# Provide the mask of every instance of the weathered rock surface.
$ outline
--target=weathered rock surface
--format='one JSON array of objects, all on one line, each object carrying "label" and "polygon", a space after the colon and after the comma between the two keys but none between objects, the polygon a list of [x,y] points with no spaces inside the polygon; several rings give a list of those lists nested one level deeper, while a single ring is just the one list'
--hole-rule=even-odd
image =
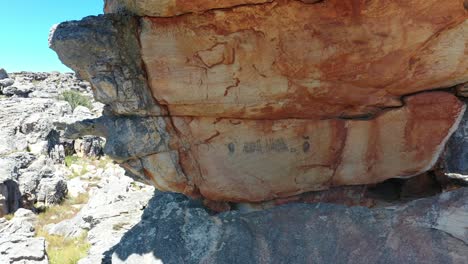
[{"label": "weathered rock surface", "polygon": [[445,193],[437,197],[418,200],[402,206],[374,209],[320,203],[316,204],[290,204],[263,211],[245,212],[234,211],[216,215],[212,215],[198,203],[181,195],[173,194],[159,194],[151,200],[143,215],[141,222],[129,231],[115,247],[107,253],[108,259],[102,263],[184,263],[363,263],[465,263],[468,256],[467,246],[468,238],[467,228],[468,206],[468,189],[464,188],[456,191]]},{"label": "weathered rock surface", "polygon": [[162,190],[182,192],[194,196],[198,190],[202,196],[214,200],[241,201],[263,201],[314,190],[320,190],[332,186],[376,183],[393,177],[406,177],[419,174],[431,168],[442,150],[446,141],[458,124],[465,106],[449,93],[433,92],[407,97],[404,107],[385,112],[371,120],[302,120],[298,119],[278,120],[253,120],[201,118],[172,118],[172,123],[179,136],[175,139],[162,132],[170,121],[166,118],[103,118],[93,121],[86,120],[69,128],[67,134],[78,136],[80,131],[106,136],[108,140],[105,150],[106,154],[119,161],[129,160],[122,165],[131,172]]},{"label": "weathered rock surface", "polygon": [[0,263],[19,264],[49,264],[46,250],[46,244],[44,238],[40,238],[34,237],[35,233],[34,224],[36,216],[33,212],[23,209],[19,209],[15,214],[13,220],[8,221],[3,218],[0,218]]},{"label": "weathered rock surface", "polygon": [[81,139],[79,139],[75,140],[74,144],[74,148],[76,153],[79,157],[86,157],[97,158],[103,156],[103,151],[104,141],[103,139],[99,137],[88,136]]},{"label": "weathered rock surface", "polygon": [[448,143],[442,160],[442,164],[444,168],[444,172],[450,177],[462,180],[468,183],[468,112],[465,113],[461,122],[457,129]]},{"label": "weathered rock surface", "polygon": [[117,161],[136,177],[161,189],[219,201],[261,201],[290,196],[309,191],[326,189],[331,186],[376,183],[393,177],[410,177],[430,170],[440,155],[449,137],[456,130],[466,108],[448,89],[468,81],[466,48],[468,24],[463,0],[438,1],[434,0],[382,1],[331,0],[327,1],[261,0],[205,1],[107,0],[105,9],[108,14],[60,24],[52,31],[50,45],[64,62],[93,85],[96,98],[108,106],[107,116],[78,123],[68,129],[70,135],[92,134],[108,137],[104,152]]},{"label": "weathered rock surface", "polygon": [[[78,262],[82,264],[91,263],[89,264],[99,263],[103,256],[103,253],[119,242],[124,233],[137,224],[145,207],[153,195],[154,191],[153,187],[143,185],[135,182],[130,178],[124,175],[125,171],[117,165],[113,165],[109,164],[104,172],[98,173],[90,178],[101,178],[96,187],[92,187],[88,186],[90,198],[88,202],[74,218],[45,227],[50,234],[71,237],[80,236],[83,232],[88,231],[88,240],[91,246],[87,257]],[[87,182],[76,178],[75,179],[82,182]]]},{"label": "weathered rock surface", "polygon": [[[73,74],[17,72],[8,74],[14,84],[3,88],[3,92],[7,97],[0,97],[0,216],[13,213],[20,207],[33,209],[34,204],[50,205],[59,203],[67,193],[66,179],[56,167],[64,161],[65,155],[70,155],[74,153],[67,153],[59,133],[55,127],[54,122],[72,123],[78,120],[97,117],[102,107],[96,106],[94,113],[89,110],[84,111],[72,110],[69,103],[59,98],[62,92],[70,90],[81,91],[90,96],[90,85],[75,78]],[[8,93],[9,89],[22,92]],[[27,87],[27,92],[23,87]]]},{"label": "weathered rock surface", "polygon": [[[189,13],[194,13],[203,12],[212,9],[232,8],[238,6],[273,2],[273,0],[227,0],[219,1],[201,0],[195,1],[173,0],[166,1],[148,0],[140,1],[142,0],[105,0],[105,13],[126,13],[135,14],[139,16],[146,16],[167,17]],[[307,1],[312,2],[317,2],[317,0],[302,0],[305,2]]]},{"label": "weathered rock surface", "polygon": [[76,71],[78,76],[87,80],[93,85],[95,98],[99,101],[110,106],[113,111],[118,114],[133,114],[137,115],[152,114],[156,115],[164,112],[155,103],[148,88],[139,50],[139,44],[136,35],[138,21],[132,17],[127,16],[87,17],[79,22],[73,22],[62,23],[52,30],[50,38],[50,44],[52,49],[63,51],[58,54],[63,62]]},{"label": "weathered rock surface", "polygon": [[[159,103],[168,107],[170,114],[178,116],[202,116],[267,119],[290,118],[328,118],[344,116],[366,116],[378,112],[381,108],[401,106],[400,96],[420,91],[452,86],[468,81],[465,49],[468,33],[467,15],[462,0],[437,1],[417,0],[379,1],[329,0],[315,5],[305,4],[298,1],[275,1],[260,5],[249,5],[171,18],[142,18],[140,38],[142,58],[146,66],[150,87],[154,96]],[[161,1],[146,1],[146,6]]]}]

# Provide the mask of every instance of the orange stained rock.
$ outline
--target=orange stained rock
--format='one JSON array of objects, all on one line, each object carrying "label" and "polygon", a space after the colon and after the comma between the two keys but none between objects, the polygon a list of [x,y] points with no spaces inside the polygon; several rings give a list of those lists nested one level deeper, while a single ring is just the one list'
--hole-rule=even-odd
[{"label": "orange stained rock", "polygon": [[[463,5],[463,0],[402,0],[388,1],[328,0],[315,4],[306,4],[299,1],[278,0],[262,4],[241,6],[167,18],[143,17],[140,36],[143,60],[146,66],[153,95],[158,102],[167,106],[172,116],[221,117],[247,119],[316,118],[353,117],[374,115],[384,108],[402,106],[401,96],[421,91],[451,86],[468,81],[468,58],[466,48],[468,37],[467,12]],[[204,1],[190,1],[200,7],[204,6]]]},{"label": "orange stained rock", "polygon": [[208,10],[213,9],[229,8],[237,6],[271,2],[274,0],[163,0],[165,1],[157,0],[105,0],[105,13],[116,13],[124,10],[131,13],[141,16],[169,17],[189,13],[201,13]]},{"label": "orange stained rock", "polygon": [[[342,120],[338,119],[320,120],[289,119],[279,120],[250,120],[203,118],[173,118],[173,122],[178,132],[178,148],[180,169],[175,165],[161,167],[160,162],[147,167],[160,186],[167,190],[181,191],[193,196],[193,186],[206,198],[211,200],[245,202],[261,201],[290,196],[309,191],[326,189],[332,186],[376,183],[396,176],[409,177],[426,171],[432,167],[440,154],[446,141],[458,124],[465,109],[464,104],[451,94],[443,92],[430,92],[411,96],[405,99],[405,106],[394,110],[389,110],[370,120]],[[180,176],[182,170],[185,176]]]}]

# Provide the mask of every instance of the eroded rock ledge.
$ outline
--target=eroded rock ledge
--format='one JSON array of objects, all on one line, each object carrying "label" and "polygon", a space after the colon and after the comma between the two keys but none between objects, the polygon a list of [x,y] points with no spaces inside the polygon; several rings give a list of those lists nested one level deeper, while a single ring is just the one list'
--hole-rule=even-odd
[{"label": "eroded rock ledge", "polygon": [[310,5],[315,1],[261,0],[201,1],[155,1],[108,0],[106,4],[106,13],[117,13],[59,24],[51,36],[51,46],[65,63],[93,85],[96,98],[108,105],[107,115],[99,120],[88,120],[67,129],[70,136],[92,133],[108,137],[106,152],[137,177],[162,189],[219,201],[252,202],[263,201],[336,186],[374,183],[396,177],[409,177],[430,170],[443,151],[446,141],[458,127],[466,107],[452,92],[451,87],[468,82],[466,47],[468,32],[467,12],[462,0],[432,1],[412,0],[386,1],[330,0]]}]

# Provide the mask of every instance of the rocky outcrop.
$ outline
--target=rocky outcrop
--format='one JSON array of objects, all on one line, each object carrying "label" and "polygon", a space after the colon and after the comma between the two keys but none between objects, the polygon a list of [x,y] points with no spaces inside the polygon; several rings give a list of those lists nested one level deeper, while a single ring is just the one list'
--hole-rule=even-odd
[{"label": "rocky outcrop", "polygon": [[108,14],[60,24],[51,32],[50,43],[63,62],[92,84],[96,98],[107,105],[106,116],[96,120],[87,120],[68,128],[68,135],[94,134],[108,137],[104,151],[136,177],[161,189],[218,201],[255,202],[287,197],[309,191],[326,189],[332,186],[376,183],[391,178],[413,176],[430,170],[440,156],[449,137],[457,129],[466,107],[455,97],[452,87],[468,82],[466,52],[467,16],[463,0],[435,1],[359,1],[351,0],[307,1],[285,0],[267,1],[255,0],[205,1],[107,0],[105,9]]},{"label": "rocky outcrop", "polygon": [[466,230],[468,211],[467,188],[445,193],[436,197],[418,200],[404,205],[378,209],[372,209],[320,203],[314,204],[290,204],[263,211],[249,212],[235,211],[213,215],[200,204],[181,195],[173,194],[159,194],[151,200],[143,215],[141,223],[130,230],[114,248],[107,253],[107,263],[249,263],[446,263],[465,263],[468,256],[467,246],[468,238]]},{"label": "rocky outcrop", "polygon": [[79,106],[73,111],[69,102],[61,100],[61,94],[66,91],[81,91],[90,96],[90,87],[88,83],[75,78],[74,74],[18,72],[7,75],[13,84],[0,88],[4,94],[0,98],[0,217],[14,212],[21,207],[35,210],[33,205],[50,205],[60,203],[67,193],[66,178],[59,168],[64,161],[65,156],[74,154],[66,150],[67,146],[54,124],[55,122],[70,123],[87,118],[95,118],[102,109],[102,105],[95,103],[94,114],[88,109],[79,112]]},{"label": "rocky outcrop", "polygon": [[36,220],[36,216],[33,212],[23,209],[19,209],[15,214],[13,219],[9,221],[3,218],[0,218],[0,263],[21,264],[25,263],[32,264],[47,264],[49,263],[46,251],[46,244],[44,238],[33,237],[35,236],[34,224]]},{"label": "rocky outcrop", "polygon": [[[123,235],[136,224],[140,219],[144,209],[154,193],[154,188],[143,184],[134,182],[131,178],[125,176],[125,171],[117,165],[112,164],[108,164],[103,172],[97,172],[90,175],[84,175],[80,178],[74,178],[71,182],[86,184],[92,180],[99,179],[95,187],[88,186],[84,192],[89,194],[90,198],[77,215],[70,219],[65,220],[56,224],[51,224],[44,228],[52,235],[58,235],[68,237],[78,237],[86,231],[90,247],[87,257],[79,261],[80,264],[88,264],[100,263],[104,253],[120,241]],[[89,181],[80,179],[90,177]]]}]

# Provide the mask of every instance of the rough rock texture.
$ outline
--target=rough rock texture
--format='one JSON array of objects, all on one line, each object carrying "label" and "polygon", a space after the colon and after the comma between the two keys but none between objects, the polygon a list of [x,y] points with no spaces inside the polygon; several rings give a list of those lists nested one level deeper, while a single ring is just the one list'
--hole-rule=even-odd
[{"label": "rough rock texture", "polygon": [[[151,0],[105,0],[105,13],[128,13],[135,14],[139,16],[150,16],[165,17],[179,15],[189,13],[194,13],[206,11],[211,9],[230,8],[237,6],[244,5],[273,2],[273,0],[214,0],[200,0],[196,1],[178,0],[159,1]],[[318,0],[305,0],[303,1],[316,2]]]},{"label": "rough rock texture", "polygon": [[108,137],[104,152],[119,162],[136,177],[162,190],[173,191],[220,201],[261,201],[290,196],[308,191],[325,189],[331,186],[376,183],[390,178],[414,176],[431,169],[440,155],[448,138],[456,130],[465,110],[464,104],[453,95],[450,88],[468,81],[466,49],[468,23],[463,0],[362,1],[358,0],[299,1],[293,0],[264,1],[260,0],[205,1],[107,0],[105,9],[108,14],[60,24],[51,32],[50,45],[64,62],[92,84],[97,99],[108,105],[106,115],[98,120],[87,120],[68,128],[69,135],[93,134]]},{"label": "rough rock texture", "polygon": [[148,73],[149,85],[157,101],[166,106],[172,115],[179,115],[267,119],[354,116],[367,116],[377,112],[382,108],[401,106],[400,96],[420,91],[451,86],[468,81],[465,48],[468,32],[467,14],[460,0],[439,1],[415,0],[381,1],[329,0],[317,5],[310,5],[295,1],[275,1],[268,4],[243,6],[236,8],[170,18],[142,18],[140,39],[142,47],[141,52]]},{"label": "rough rock texture", "polygon": [[[375,183],[394,177],[413,176],[428,170],[436,161],[446,141],[458,124],[465,106],[449,93],[433,92],[408,97],[405,101],[407,106],[386,112],[371,120],[287,120],[267,121],[199,118],[194,119],[172,118],[177,130],[182,136],[174,143],[167,134],[163,133],[167,118],[129,118],[125,117],[115,118],[102,117],[94,121],[86,120],[68,128],[67,136],[77,136],[84,132],[108,137],[108,141],[104,150],[111,157],[121,162],[131,172],[162,190],[194,194],[197,190],[205,197],[214,200],[243,201],[259,201],[298,194],[307,191],[324,189],[330,186]],[[265,127],[260,132],[255,129],[261,125]],[[185,158],[179,163],[180,156]]]},{"label": "rough rock texture", "polygon": [[74,146],[75,151],[79,157],[88,157],[97,158],[102,156],[103,154],[103,149],[104,141],[103,139],[99,137],[88,136],[81,139],[79,139],[75,140],[74,145]]},{"label": "rough rock texture", "polygon": [[110,106],[113,111],[118,114],[152,114],[156,115],[163,113],[161,109],[155,103],[148,88],[139,50],[138,40],[136,36],[138,22],[135,18],[128,16],[88,17],[79,22],[71,22],[63,23],[54,28],[50,38],[51,48],[63,51],[59,53],[59,57],[70,67],[75,70],[78,76],[90,81],[93,86],[94,95],[97,100]]},{"label": "rough rock texture", "polygon": [[[72,155],[67,148],[55,126],[54,122],[71,123],[87,118],[97,117],[102,108],[102,104],[95,104],[92,113],[89,109],[78,111],[84,107],[77,107],[73,112],[69,103],[59,98],[62,92],[71,90],[83,92],[84,96],[91,97],[90,84],[77,79],[72,73],[46,73],[18,72],[8,74],[12,84],[2,90],[4,95],[0,99],[0,216],[13,213],[20,207],[33,209],[35,204],[51,205],[59,203],[67,193],[66,179],[58,168],[64,161],[65,155]],[[11,93],[7,91],[16,91]]]},{"label": "rough rock texture", "polygon": [[44,238],[40,238],[34,237],[35,233],[34,224],[36,216],[33,212],[23,209],[19,209],[15,214],[13,220],[8,221],[3,218],[0,218],[0,263],[17,264],[49,264],[46,250],[46,244]]},{"label": "rough rock texture", "polygon": [[458,128],[448,143],[443,157],[442,162],[444,168],[444,172],[450,177],[463,180],[468,184],[468,112],[465,112],[462,120]]},{"label": "rough rock texture", "polygon": [[468,189],[464,188],[432,198],[418,200],[402,206],[377,209],[372,209],[320,203],[316,204],[290,204],[263,211],[251,212],[242,212],[236,211],[213,215],[196,202],[178,194],[159,194],[152,199],[147,207],[140,223],[130,230],[114,248],[107,253],[107,263],[201,263],[364,263],[465,263],[468,257],[467,244]]},{"label": "rough rock texture", "polygon": [[[51,234],[72,237],[80,236],[84,231],[88,231],[88,242],[92,245],[86,258],[82,260],[78,263],[83,264],[89,263],[92,264],[99,263],[103,256],[103,253],[119,242],[124,233],[133,227],[140,219],[144,209],[154,193],[154,188],[135,182],[130,178],[124,175],[125,171],[117,165],[109,164],[102,173],[98,173],[94,176],[90,175],[90,178],[101,178],[96,187],[88,186],[90,199],[83,207],[77,215],[71,219],[65,220],[59,223],[46,226],[46,230]],[[79,178],[75,178],[83,183],[87,182]]]}]

